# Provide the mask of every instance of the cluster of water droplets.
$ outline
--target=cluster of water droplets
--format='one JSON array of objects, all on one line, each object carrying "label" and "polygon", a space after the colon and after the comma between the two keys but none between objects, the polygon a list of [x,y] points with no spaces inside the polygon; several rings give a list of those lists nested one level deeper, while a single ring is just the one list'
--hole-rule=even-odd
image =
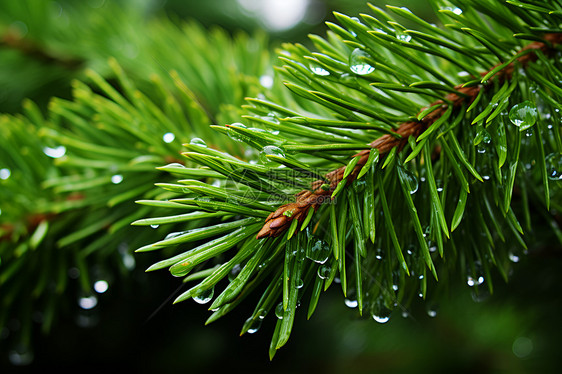
[{"label": "cluster of water droplets", "polygon": [[467,284],[471,287],[475,286],[480,285],[484,282],[484,277],[480,275],[481,276],[476,276],[470,275],[468,276],[467,277]]},{"label": "cluster of water droplets", "polygon": [[482,265],[480,261],[475,261],[474,264],[474,269],[468,272],[467,277],[467,285],[471,287],[479,286],[483,284],[485,280],[484,276],[483,275]]}]

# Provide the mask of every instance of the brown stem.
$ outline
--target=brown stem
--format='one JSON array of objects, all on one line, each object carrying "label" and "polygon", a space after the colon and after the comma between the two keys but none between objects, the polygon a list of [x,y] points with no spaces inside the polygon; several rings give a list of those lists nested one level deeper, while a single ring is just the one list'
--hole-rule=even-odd
[{"label": "brown stem", "polygon": [[3,46],[20,51],[21,53],[30,57],[36,60],[44,62],[48,64],[60,65],[64,68],[72,70],[80,68],[83,65],[84,61],[55,54],[45,49],[41,46],[29,40],[22,37],[17,31],[10,30],[0,37],[0,47]]},{"label": "brown stem", "polygon": [[[373,141],[370,146],[379,150],[380,155],[386,154],[397,146],[399,152],[408,142],[408,137],[413,136],[417,137],[443,115],[449,106],[444,102],[451,102],[455,110],[459,109],[463,103],[471,103],[476,97],[481,89],[488,90],[492,85],[493,78],[501,81],[511,79],[515,66],[512,62],[497,73],[484,85],[469,87],[456,86],[455,89],[461,94],[451,93],[445,96],[445,100],[434,101],[429,107],[442,104],[439,108],[427,115],[420,121],[409,121],[401,124],[394,132],[402,137],[397,137],[386,134]],[[319,180],[312,183],[311,190],[304,190],[296,195],[296,201],[282,206],[268,216],[264,225],[257,235],[257,239],[280,236],[290,225],[293,219],[297,219],[301,224],[311,207],[317,210],[320,205],[327,201],[331,200],[331,195],[338,184],[342,179],[346,167],[343,166],[327,174],[325,178],[329,183],[329,188],[321,188],[327,182]],[[544,38],[545,42],[534,42],[524,47],[521,51],[532,49],[548,54],[553,50],[553,46],[562,42],[562,33],[545,34]],[[370,150],[363,150],[353,157],[360,156],[359,160],[353,171],[347,178],[348,185],[355,180],[357,175],[367,160]],[[523,66],[537,59],[536,53],[527,53],[516,60]],[[494,69],[497,65],[485,72],[480,75],[484,76]],[[420,113],[427,108],[421,108]]]}]

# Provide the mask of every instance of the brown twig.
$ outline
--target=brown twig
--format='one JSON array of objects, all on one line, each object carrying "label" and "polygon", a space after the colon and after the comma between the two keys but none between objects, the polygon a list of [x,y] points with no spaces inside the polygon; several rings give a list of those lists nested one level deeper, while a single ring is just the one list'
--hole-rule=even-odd
[{"label": "brown twig", "polygon": [[23,37],[16,31],[10,30],[0,37],[0,47],[4,46],[5,47],[20,51],[21,53],[34,59],[49,64],[58,65],[71,70],[79,69],[83,65],[84,61],[77,59],[55,54],[30,40]]},{"label": "brown twig", "polygon": [[[457,111],[463,103],[471,103],[476,97],[481,89],[487,89],[492,86],[492,80],[510,80],[516,65],[511,63],[490,78],[487,84],[470,87],[456,86],[456,90],[460,94],[450,93],[445,96],[445,100],[439,100],[431,104],[430,107],[441,104],[441,107],[428,114],[420,121],[411,121],[403,123],[394,131],[401,138],[386,134],[370,143],[370,147],[378,149],[381,157],[397,146],[399,151],[406,145],[410,136],[418,136],[442,116],[448,108],[447,102],[451,103]],[[296,195],[296,201],[282,206],[268,216],[264,225],[257,235],[257,239],[280,236],[296,218],[301,224],[311,207],[317,210],[319,206],[330,199],[335,188],[342,179],[346,167],[343,166],[327,174],[325,178],[329,183],[329,188],[325,188],[326,181],[319,180],[312,183],[311,190],[304,190]],[[554,34],[546,34],[544,38],[545,42],[534,42],[523,48],[521,52],[531,49],[538,50],[548,55],[553,49],[554,45],[562,43],[562,34],[556,33]],[[355,180],[357,175],[367,160],[370,150],[363,150],[353,157],[359,156],[360,158],[351,174],[347,178],[347,185]],[[536,53],[527,53],[516,60],[523,66],[537,59]],[[485,72],[480,75],[484,76],[494,69],[497,65]],[[421,108],[420,113],[427,108]]]}]

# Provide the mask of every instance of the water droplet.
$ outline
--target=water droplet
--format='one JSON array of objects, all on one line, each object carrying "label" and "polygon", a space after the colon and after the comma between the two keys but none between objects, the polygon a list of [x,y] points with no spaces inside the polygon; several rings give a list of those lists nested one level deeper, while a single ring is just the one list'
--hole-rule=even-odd
[{"label": "water droplet", "polygon": [[[361,25],[364,25],[358,17],[351,17],[351,21],[352,20]],[[353,37],[356,37],[357,35],[357,33],[352,29],[348,29],[348,30]]]},{"label": "water droplet", "polygon": [[537,119],[537,108],[532,102],[528,101],[524,101],[524,102],[514,105],[509,112],[509,117],[510,121],[522,131],[526,130],[534,125]]},{"label": "water droplet", "polygon": [[260,309],[258,312],[257,317],[258,315],[258,319],[263,320],[266,316],[268,312],[266,309]]},{"label": "water droplet", "polygon": [[411,35],[405,34],[406,33],[397,32],[396,34],[396,38],[400,40],[405,42],[409,42],[412,38]]},{"label": "water droplet", "polygon": [[253,334],[257,332],[260,328],[262,324],[263,318],[255,318],[251,317],[246,320],[245,325],[250,327],[246,330],[249,334]]},{"label": "water droplet", "polygon": [[235,279],[238,275],[242,269],[242,266],[239,264],[235,264],[231,270],[228,275],[228,280],[231,281]]},{"label": "water droplet", "polygon": [[458,72],[457,75],[459,77],[466,77],[470,75],[471,74],[466,71],[460,71],[462,72]]},{"label": "water droplet", "polygon": [[303,280],[299,278],[299,279],[296,280],[295,287],[298,289],[302,288],[304,285],[304,284]]},{"label": "water droplet", "polygon": [[284,158],[285,158],[285,154],[282,149],[276,146],[268,145],[270,146],[266,146],[260,151],[259,155],[259,159],[262,164],[266,165],[270,165],[277,164],[276,162],[272,160],[267,157],[268,155],[273,156]]},{"label": "water droplet", "polygon": [[79,298],[78,303],[81,308],[86,310],[93,309],[97,304],[98,300],[96,296],[95,295],[91,295],[89,296],[84,296]]},{"label": "water droplet", "polygon": [[152,224],[154,225],[150,225],[151,228],[156,229],[160,226],[156,224]]},{"label": "water droplet", "polygon": [[403,182],[405,182],[406,188],[410,193],[411,194],[413,194],[417,192],[419,185],[419,183],[417,177],[410,171],[399,165],[398,170],[398,171]]},{"label": "water droplet", "polygon": [[399,287],[397,284],[393,284],[392,287],[392,288],[394,291],[398,291]]},{"label": "water droplet", "polygon": [[443,9],[451,11],[456,14],[459,15],[463,13],[462,9],[461,9],[457,7],[446,7]]},{"label": "water droplet", "polygon": [[10,351],[8,355],[9,360],[12,365],[17,366],[25,366],[31,364],[34,358],[33,352],[24,347],[20,347]]},{"label": "water droplet", "polygon": [[477,132],[475,139],[474,145],[480,144],[480,142],[482,142],[486,144],[489,144],[491,141],[491,136],[489,132],[483,127]]},{"label": "water droplet", "polygon": [[377,322],[383,324],[389,321],[390,317],[389,315],[382,315],[372,314],[372,318]]},{"label": "water droplet", "polygon": [[52,158],[59,158],[64,156],[66,152],[66,148],[63,146],[60,146],[52,148],[50,147],[45,147],[43,148],[43,152],[48,156]]},{"label": "water droplet", "polygon": [[75,317],[75,321],[78,326],[84,328],[91,328],[95,326],[99,323],[99,314],[95,313],[92,311],[80,311]]},{"label": "water droplet", "polygon": [[437,316],[438,311],[438,307],[434,305],[427,308],[427,312],[428,316],[433,318]]},{"label": "water droplet", "polygon": [[[287,217],[293,217],[291,216],[295,213],[291,210],[287,210],[283,212],[283,215]],[[293,254],[296,255],[296,251],[294,251]]]},{"label": "water droplet", "polygon": [[278,319],[283,319],[284,313],[283,303],[281,302],[276,306],[275,311],[275,313]]},{"label": "water droplet", "polygon": [[127,253],[122,255],[122,261],[126,269],[131,270],[132,270],[135,268],[136,264],[135,257],[130,254]]},{"label": "water droplet", "polygon": [[545,158],[546,163],[547,173],[549,179],[554,181],[558,181],[562,180],[562,153],[551,153]]},{"label": "water droplet", "polygon": [[512,346],[512,350],[515,356],[519,358],[524,358],[530,355],[533,350],[533,344],[532,340],[526,337],[519,337],[514,341]]},{"label": "water droplet", "polygon": [[374,67],[368,64],[365,60],[365,58],[369,58],[370,56],[362,50],[356,47],[351,54],[349,60],[350,70],[354,73],[358,75],[366,75],[372,73],[375,69]]},{"label": "water droplet", "polygon": [[187,231],[183,231],[181,232],[172,232],[166,235],[164,239],[164,240],[171,239],[175,237],[179,236],[185,233],[187,233]]},{"label": "water droplet", "polygon": [[520,261],[520,257],[512,252],[510,252],[508,256],[509,256],[510,261],[515,262],[513,263],[518,263]]},{"label": "water droplet", "polygon": [[262,75],[259,79],[260,84],[265,88],[270,88],[273,86],[274,82],[274,80],[272,76],[268,75]]},{"label": "water droplet", "polygon": [[392,310],[386,307],[382,298],[379,298],[372,304],[370,312],[372,318],[377,322],[383,324],[383,323],[387,323],[389,321]]},{"label": "water droplet", "polygon": [[331,250],[330,246],[326,242],[322,240],[318,240],[312,245],[307,247],[306,257],[315,262],[320,264],[324,264],[328,260]]},{"label": "water droplet", "polygon": [[12,22],[9,27],[9,31],[7,32],[11,32],[17,35],[18,38],[22,38],[27,35],[28,31],[28,27],[26,23],[22,21],[18,20],[13,22]]},{"label": "water droplet", "polygon": [[128,243],[123,242],[118,246],[118,250],[121,256],[121,259],[125,268],[129,270],[133,270],[135,268],[136,264],[135,257],[129,253],[129,248],[127,244]]},{"label": "water droplet", "polygon": [[123,176],[119,174],[116,174],[111,177],[111,182],[114,184],[118,184],[122,182],[123,180]]},{"label": "water droplet", "polygon": [[328,265],[324,265],[320,267],[319,266],[317,273],[318,277],[322,278],[320,279],[325,279],[329,277],[331,272],[331,267]]},{"label": "water droplet", "polygon": [[3,168],[1,169],[0,170],[0,179],[5,180],[6,180],[10,177],[11,173],[11,170],[7,168]]},{"label": "water droplet", "polygon": [[310,69],[315,75],[322,76],[326,76],[330,75],[329,71],[316,64],[312,64],[310,65]]},{"label": "water droplet", "polygon": [[247,128],[244,124],[240,123],[236,122],[238,123],[232,123],[229,127],[227,133],[228,131],[228,136],[232,139],[236,141],[243,142],[248,139],[247,138],[247,137],[236,131],[232,128],[241,128],[245,129]]},{"label": "water droplet", "polygon": [[344,301],[346,306],[350,308],[356,308],[358,305],[358,301],[354,299],[348,298],[347,297]]},{"label": "water droplet", "polygon": [[471,287],[478,285],[481,285],[484,281],[484,277],[482,276],[474,277],[469,275],[467,278],[467,284]]},{"label": "water droplet", "polygon": [[195,137],[197,138],[191,138],[190,144],[193,145],[201,147],[207,148],[207,145],[203,139]]},{"label": "water droplet", "polygon": [[163,141],[166,143],[170,143],[174,141],[175,139],[175,135],[173,133],[169,132],[163,135]]},{"label": "water droplet", "polygon": [[98,293],[104,293],[108,290],[109,286],[108,282],[105,280],[99,280],[94,283],[94,290]]},{"label": "water droplet", "polygon": [[209,302],[213,297],[214,293],[214,288],[210,288],[208,289],[199,291],[196,295],[193,296],[193,300],[198,303],[201,304],[205,304]]}]

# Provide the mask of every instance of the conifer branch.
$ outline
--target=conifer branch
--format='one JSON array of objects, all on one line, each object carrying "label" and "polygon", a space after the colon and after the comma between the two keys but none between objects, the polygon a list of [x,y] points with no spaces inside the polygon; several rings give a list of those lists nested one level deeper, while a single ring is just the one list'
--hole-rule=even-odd
[{"label": "conifer branch", "polygon": [[[469,105],[473,102],[481,90],[488,90],[492,87],[494,78],[500,83],[510,79],[516,66],[515,62],[511,62],[492,75],[484,84],[472,85],[462,84],[455,86],[456,93],[450,93],[446,95],[444,100],[438,100],[421,109],[418,114],[430,108],[438,105],[442,106],[423,117],[420,121],[408,121],[403,123],[394,131],[394,135],[386,134],[378,138],[369,144],[371,148],[377,149],[380,156],[385,155],[395,147],[399,152],[408,142],[410,136],[418,137],[445,113],[450,104],[456,111],[465,103]],[[312,183],[311,190],[303,190],[297,194],[295,202],[283,205],[269,215],[262,228],[257,235],[257,239],[279,236],[289,228],[293,220],[298,220],[300,225],[304,221],[310,208],[316,211],[321,204],[331,200],[331,196],[340,182],[344,179],[345,165],[325,175],[325,180],[318,180]],[[533,42],[521,49],[516,60],[523,68],[529,63],[537,60],[536,50],[549,56],[562,41],[562,33],[551,33],[544,36],[544,42]],[[357,177],[360,171],[366,163],[371,151],[367,149],[361,151],[353,157],[359,158],[353,170],[346,178],[346,185],[351,184]],[[486,77],[504,64],[500,63],[485,72],[481,73],[481,77]]]}]

